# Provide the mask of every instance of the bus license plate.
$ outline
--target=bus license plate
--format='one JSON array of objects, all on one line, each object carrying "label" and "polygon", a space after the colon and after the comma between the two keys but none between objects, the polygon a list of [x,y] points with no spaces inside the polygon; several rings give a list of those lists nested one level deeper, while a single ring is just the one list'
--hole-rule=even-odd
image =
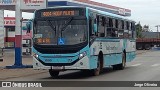
[{"label": "bus license plate", "polygon": [[63,66],[52,66],[52,69],[59,70],[63,69]]}]

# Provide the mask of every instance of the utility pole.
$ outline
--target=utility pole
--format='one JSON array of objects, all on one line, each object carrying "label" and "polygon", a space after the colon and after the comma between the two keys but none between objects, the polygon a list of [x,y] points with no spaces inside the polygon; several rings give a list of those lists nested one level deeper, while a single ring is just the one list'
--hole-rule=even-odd
[{"label": "utility pole", "polygon": [[160,25],[156,25],[155,27],[157,27],[158,38],[160,38],[160,36],[159,29]]},{"label": "utility pole", "polygon": [[156,25],[155,27],[157,27],[157,32],[159,32],[159,29],[160,25]]}]

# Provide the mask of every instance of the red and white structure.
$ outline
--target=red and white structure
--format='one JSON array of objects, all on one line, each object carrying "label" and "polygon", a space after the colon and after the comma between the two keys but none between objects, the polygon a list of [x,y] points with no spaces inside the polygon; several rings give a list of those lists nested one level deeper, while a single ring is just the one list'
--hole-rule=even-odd
[{"label": "red and white structure", "polygon": [[[14,47],[15,39],[15,26],[16,20],[15,22],[15,17],[4,17],[4,28],[5,26],[4,34],[4,38],[5,48],[10,48]],[[29,21],[27,19],[23,19],[22,23],[21,21],[22,30],[21,28],[22,32],[22,39],[26,39],[24,40],[29,39],[33,38],[32,37],[32,29],[30,33],[27,33],[26,27],[26,23]]]},{"label": "red and white structure", "polygon": [[10,42],[15,42],[15,17],[4,17],[4,23],[5,31],[4,29],[5,34],[4,41],[5,43]]}]

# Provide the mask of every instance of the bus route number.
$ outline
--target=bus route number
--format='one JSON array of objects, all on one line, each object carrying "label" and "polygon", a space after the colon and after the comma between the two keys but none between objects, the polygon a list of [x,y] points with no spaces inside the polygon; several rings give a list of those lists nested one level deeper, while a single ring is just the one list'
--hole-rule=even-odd
[{"label": "bus route number", "polygon": [[43,16],[47,17],[52,15],[52,12],[43,12]]}]

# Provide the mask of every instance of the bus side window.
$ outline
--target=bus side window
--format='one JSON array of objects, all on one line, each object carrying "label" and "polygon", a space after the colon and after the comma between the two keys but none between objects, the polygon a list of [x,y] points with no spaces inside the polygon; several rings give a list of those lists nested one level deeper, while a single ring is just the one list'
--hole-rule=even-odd
[{"label": "bus side window", "polygon": [[116,19],[112,19],[112,22],[113,26],[111,28],[111,37],[116,37],[116,31],[118,30],[116,30],[118,27],[118,20]]},{"label": "bus side window", "polygon": [[126,25],[125,21],[122,20],[118,21],[122,24],[120,26],[119,24],[118,37],[120,38],[124,38],[124,32]]},{"label": "bus side window", "polygon": [[107,32],[107,28],[109,27],[109,19],[110,18],[106,17],[105,22],[105,37],[109,37],[107,35],[108,30]]},{"label": "bus side window", "polygon": [[127,20],[126,23],[126,29],[124,31],[124,38],[128,38],[129,36],[129,30],[130,24]]},{"label": "bus side window", "polygon": [[135,28],[135,23],[133,21],[131,24],[132,38],[136,38],[136,34],[135,31],[136,33]]},{"label": "bus side window", "polygon": [[129,33],[128,31],[128,37],[131,38],[132,38],[132,33],[131,26],[131,22],[129,22],[129,31],[128,29]]},{"label": "bus side window", "polygon": [[107,37],[112,37],[112,33],[113,25],[113,19],[112,18],[108,18],[108,22],[107,33]]},{"label": "bus side window", "polygon": [[115,19],[115,28],[120,28],[118,26],[120,25],[117,23],[119,23],[117,19]]},{"label": "bus side window", "polygon": [[98,22],[97,20],[98,24],[98,36],[100,37],[104,37],[105,35],[105,17],[102,16],[98,16]]},{"label": "bus side window", "polygon": [[117,37],[118,35],[118,31],[120,27],[121,24],[119,20],[115,19],[115,23],[114,21],[115,25],[113,33],[114,31],[114,33],[112,37]]},{"label": "bus side window", "polygon": [[126,29],[129,30],[129,22],[127,20],[126,25]]},{"label": "bus side window", "polygon": [[131,24],[131,30],[134,31],[135,31],[135,23],[133,21]]},{"label": "bus side window", "polygon": [[122,20],[121,19],[122,27],[121,29],[124,29],[124,21]]}]

